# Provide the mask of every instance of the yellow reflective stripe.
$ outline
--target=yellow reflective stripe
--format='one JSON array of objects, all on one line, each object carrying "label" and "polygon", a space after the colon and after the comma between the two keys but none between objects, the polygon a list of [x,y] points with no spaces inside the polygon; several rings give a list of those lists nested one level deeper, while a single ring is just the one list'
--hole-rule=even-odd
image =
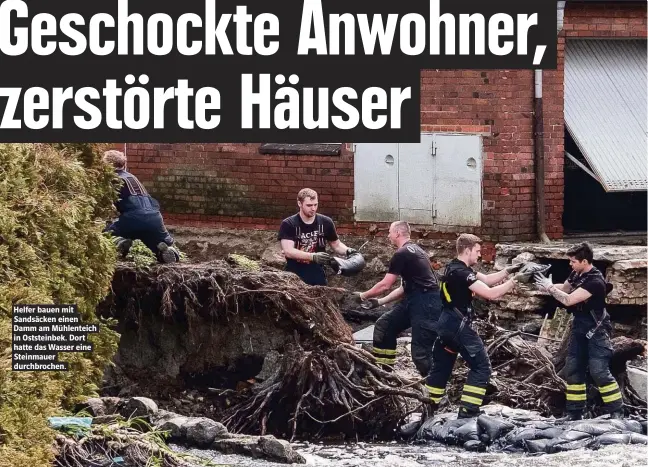
[{"label": "yellow reflective stripe", "polygon": [[616,381],[612,383],[602,387],[599,387],[599,391],[602,393],[611,391],[619,388],[619,387]]},{"label": "yellow reflective stripe", "polygon": [[586,385],[584,384],[568,384],[567,386],[567,390],[575,391],[579,391],[580,390],[585,391],[586,389]]},{"label": "yellow reflective stripe", "polygon": [[464,394],[463,396],[462,394],[461,401],[463,401],[467,402],[480,406],[482,403],[482,399],[479,399],[475,397],[469,396]]},{"label": "yellow reflective stripe", "polygon": [[395,363],[395,359],[385,358],[376,358],[376,361],[379,363],[390,365],[396,364]]},{"label": "yellow reflective stripe", "polygon": [[586,394],[573,394],[567,393],[566,395],[566,399],[572,401],[585,401],[586,399]]},{"label": "yellow reflective stripe", "polygon": [[383,349],[375,347],[373,347],[373,352],[377,354],[386,355],[396,355],[397,353],[396,349]]},{"label": "yellow reflective stripe", "polygon": [[432,402],[439,403],[441,401],[442,397],[434,398],[436,397],[430,397],[430,399]]},{"label": "yellow reflective stripe", "polygon": [[602,399],[604,403],[608,403],[622,398],[622,394],[619,392],[618,392],[608,396],[602,396]]},{"label": "yellow reflective stripe", "polygon": [[468,391],[476,394],[485,395],[486,393],[486,389],[470,385],[465,384],[463,387],[463,391]]},{"label": "yellow reflective stripe", "polygon": [[427,385],[426,386],[426,387],[431,394],[444,394],[445,390],[444,388],[440,388]]},{"label": "yellow reflective stripe", "polygon": [[450,296],[447,290],[446,284],[444,281],[442,284],[442,290],[447,301],[448,303],[449,301],[450,304],[451,300]]}]

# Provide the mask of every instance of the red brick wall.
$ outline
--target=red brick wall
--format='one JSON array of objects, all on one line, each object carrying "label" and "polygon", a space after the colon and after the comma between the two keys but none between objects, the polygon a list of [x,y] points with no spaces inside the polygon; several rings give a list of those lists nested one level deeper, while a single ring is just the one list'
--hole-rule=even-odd
[{"label": "red brick wall", "polygon": [[[276,228],[280,219],[296,211],[296,191],[307,186],[319,191],[323,212],[334,217],[341,232],[367,233],[370,224],[353,224],[353,157],[346,146],[342,156],[304,156],[262,155],[258,153],[258,144],[128,144],[129,166],[160,201],[168,223],[219,227]],[[535,189],[533,115],[534,76],[531,70],[422,70],[421,75],[421,130],[435,132],[475,132],[483,134],[484,163],[482,227],[473,231],[488,241],[526,241],[535,239]],[[558,43],[558,69],[543,72],[546,226],[550,238],[562,238],[564,135],[564,57],[565,37],[646,37],[646,9],[643,5],[575,3],[567,2],[564,29]]]},{"label": "red brick wall", "polygon": [[569,38],[578,37],[594,37],[601,38],[606,37],[627,38],[636,37],[647,38],[646,3],[615,4],[609,3],[602,4],[580,3],[573,3],[568,1],[566,5],[564,27],[565,36]]},{"label": "red brick wall", "polygon": [[239,228],[276,228],[278,220],[296,212],[296,195],[301,188],[310,187],[318,192],[326,212],[342,224],[352,222],[353,184],[353,157],[345,146],[340,156],[264,155],[258,153],[259,144],[237,144],[221,143],[189,144],[127,144],[128,168],[141,179],[147,188],[160,202],[167,223]]}]

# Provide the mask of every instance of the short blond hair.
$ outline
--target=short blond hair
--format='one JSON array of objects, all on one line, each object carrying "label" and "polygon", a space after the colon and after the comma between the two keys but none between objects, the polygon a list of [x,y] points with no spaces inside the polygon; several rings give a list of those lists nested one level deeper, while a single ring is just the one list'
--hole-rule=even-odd
[{"label": "short blond hair", "polygon": [[410,237],[411,235],[411,229],[409,223],[405,221],[397,221],[392,223],[392,225],[395,231],[406,237]]},{"label": "short blond hair", "polygon": [[302,202],[307,198],[317,199],[319,197],[318,196],[317,192],[312,189],[308,188],[302,188],[298,193],[297,198],[298,202]]},{"label": "short blond hair", "polygon": [[471,234],[464,233],[457,238],[456,245],[457,254],[461,254],[466,248],[471,249],[477,244],[482,243],[482,240],[478,236]]},{"label": "short blond hair", "polygon": [[116,169],[120,169],[125,167],[127,159],[123,152],[116,150],[107,150],[103,155],[103,162],[113,165]]}]

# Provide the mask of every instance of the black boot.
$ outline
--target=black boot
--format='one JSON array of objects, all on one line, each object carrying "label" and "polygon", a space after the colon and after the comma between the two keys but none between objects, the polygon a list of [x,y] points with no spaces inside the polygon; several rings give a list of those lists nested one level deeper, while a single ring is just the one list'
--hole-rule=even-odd
[{"label": "black boot", "polygon": [[113,237],[113,242],[115,243],[117,251],[122,258],[125,258],[129,251],[133,243],[134,240],[121,237]]},{"label": "black boot", "polygon": [[459,419],[464,418],[474,418],[479,416],[483,414],[482,410],[476,409],[469,409],[465,407],[461,406],[459,410],[457,418]]},{"label": "black boot", "polygon": [[172,263],[179,262],[180,257],[177,250],[173,247],[168,245],[164,242],[162,242],[157,245],[159,252],[159,257],[162,263]]},{"label": "black boot", "polygon": [[570,411],[563,417],[556,419],[556,422],[562,423],[566,422],[582,420],[582,412],[578,411]]}]

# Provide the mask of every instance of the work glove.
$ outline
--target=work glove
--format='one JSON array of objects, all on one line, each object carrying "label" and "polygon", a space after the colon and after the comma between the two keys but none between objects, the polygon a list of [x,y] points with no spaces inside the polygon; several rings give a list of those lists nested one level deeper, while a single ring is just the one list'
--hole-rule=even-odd
[{"label": "work glove", "polygon": [[359,251],[352,248],[347,248],[346,255],[347,259],[348,258],[356,254],[359,254]]},{"label": "work glove", "polygon": [[524,263],[518,263],[506,267],[505,270],[509,275],[519,271],[524,265]]},{"label": "work glove", "polygon": [[368,310],[376,308],[380,306],[379,301],[377,298],[370,298],[362,303],[361,307]]},{"label": "work glove", "polygon": [[324,265],[328,265],[332,262],[332,258],[329,254],[324,252],[319,252],[321,253],[314,253],[312,256],[312,262],[317,264]]},{"label": "work glove", "polygon": [[541,273],[536,273],[534,276],[534,281],[535,285],[539,287],[541,290],[548,291],[553,285],[552,279],[552,275],[551,275],[547,278]]}]

